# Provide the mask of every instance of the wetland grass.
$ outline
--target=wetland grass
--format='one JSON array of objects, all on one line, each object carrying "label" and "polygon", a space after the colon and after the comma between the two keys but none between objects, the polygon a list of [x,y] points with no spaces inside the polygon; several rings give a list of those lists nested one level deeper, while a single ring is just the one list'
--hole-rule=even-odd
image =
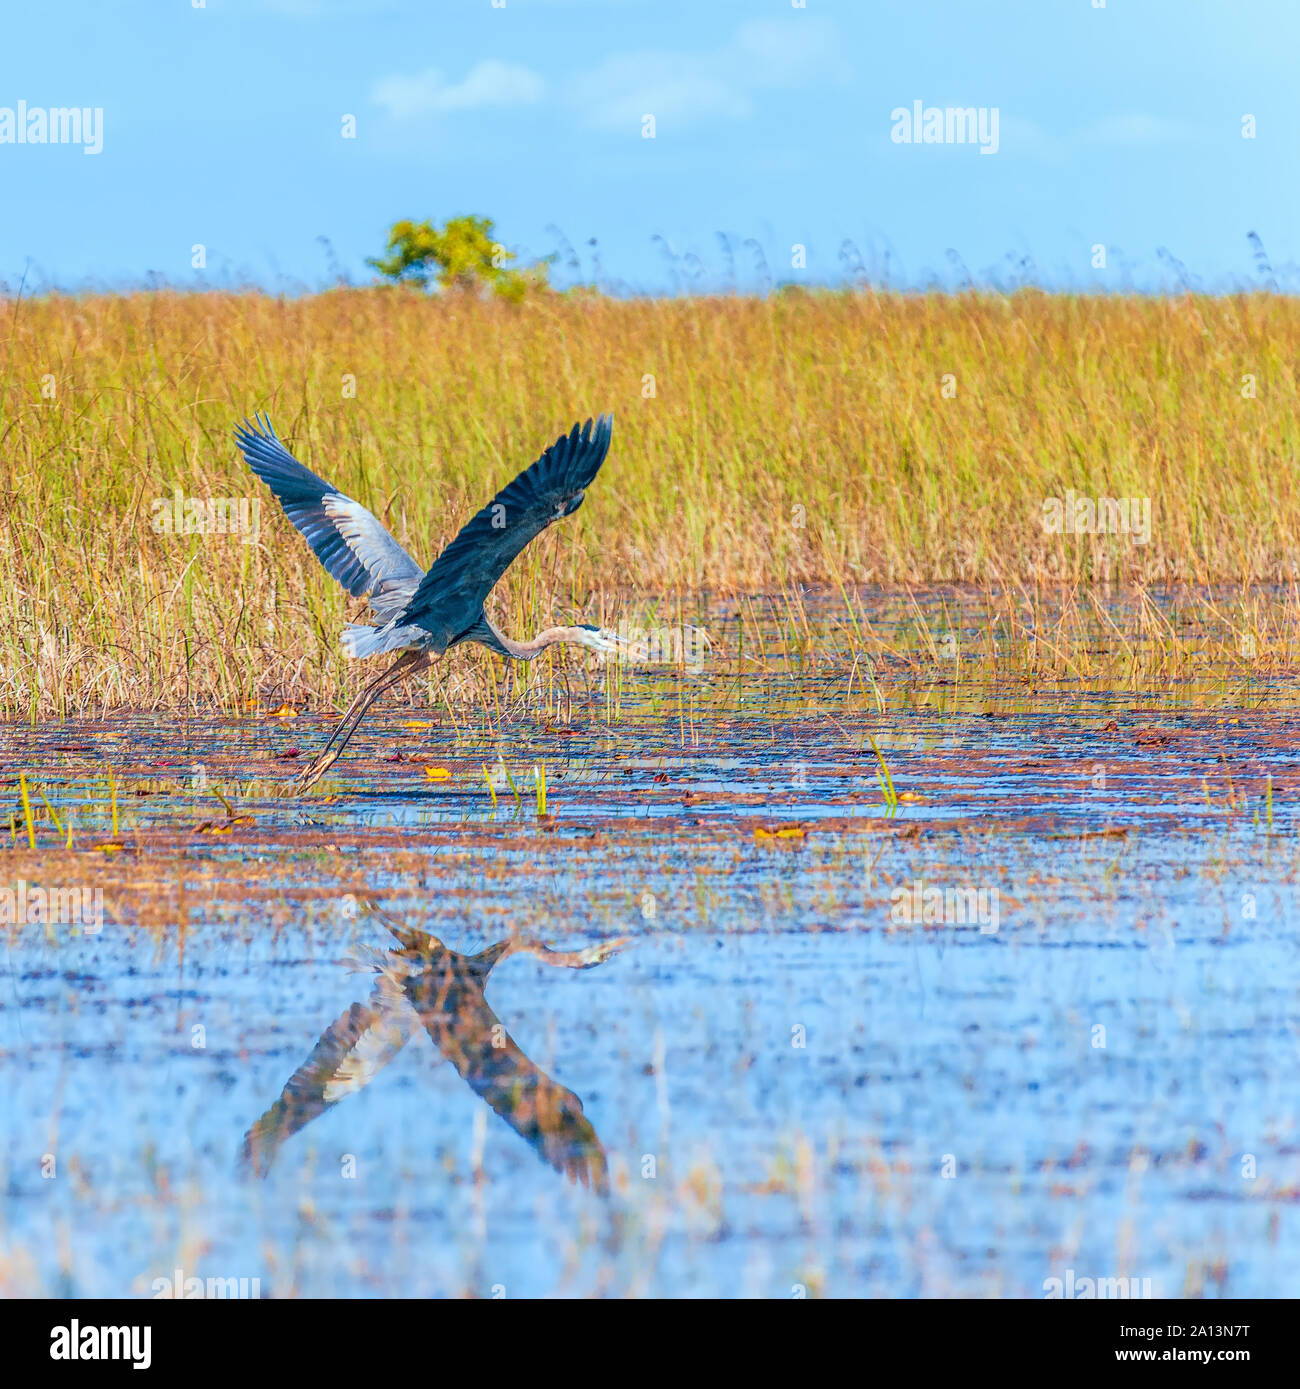
[{"label": "wetland grass", "polygon": [[[706,629],[712,669],[812,671],[860,653],[944,669],[996,653],[1024,675],[1140,689],[1190,680],[1201,655],[1218,653],[1225,680],[1292,665],[1300,653],[1300,607],[1294,578],[1300,499],[1295,483],[1300,309],[1286,297],[1116,299],[1023,292],[1009,297],[811,293],[657,301],[545,294],[521,306],[369,288],[287,300],[257,293],[54,296],[2,305],[4,449],[0,456],[1,713],[31,720],[126,707],[230,712],[344,701],[359,677],[336,649],[347,603],[240,461],[229,432],[236,420],[264,407],[303,461],[367,504],[427,563],[488,495],[576,417],[611,407],[618,423],[605,481],[570,524],[545,535],[505,575],[494,611],[512,632],[555,619]],[[441,709],[500,716],[540,699],[553,720],[586,688],[616,720],[625,677],[594,685],[590,667],[553,651],[531,668],[507,670],[481,652],[436,667],[421,689]],[[1150,537],[1047,533],[1043,502],[1066,495],[1149,499]],[[178,493],[188,502],[230,501],[226,516],[259,517],[253,533],[181,534],[154,529]],[[914,649],[878,632],[864,589],[915,598]],[[836,621],[810,623],[807,589],[841,599]],[[859,664],[853,679],[883,700],[882,674]],[[1191,619],[1208,647],[1190,642],[1170,606]],[[942,612],[926,597],[938,583],[952,586]]]}]

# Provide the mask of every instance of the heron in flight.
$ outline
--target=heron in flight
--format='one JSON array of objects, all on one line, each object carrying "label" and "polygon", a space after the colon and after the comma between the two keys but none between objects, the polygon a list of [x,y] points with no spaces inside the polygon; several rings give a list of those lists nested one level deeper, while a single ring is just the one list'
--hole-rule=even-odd
[{"label": "heron in flight", "polygon": [[515,1045],[483,995],[491,969],[512,953],[527,953],[552,966],[587,969],[600,964],[627,943],[626,937],[578,951],[554,951],[529,936],[510,937],[473,956],[457,954],[429,933],[403,927],[372,907],[401,946],[387,951],[358,950],[356,968],[374,971],[375,981],[368,1002],[354,1002],[322,1035],[311,1053],[285,1084],[277,1101],[247,1130],[240,1165],[260,1176],[267,1174],[281,1145],[323,1112],[371,1082],[421,1029],[473,1090],[550,1165],[574,1181],[604,1193],[608,1188],[605,1153],[578,1096],[542,1071]]},{"label": "heron in flight", "polygon": [[529,641],[514,641],[490,621],[484,607],[487,596],[516,556],[547,526],[576,512],[607,455],[612,431],[612,414],[574,425],[462,528],[426,573],[371,512],[299,463],[281,443],[265,413],[235,429],[236,441],[248,466],[270,489],[332,577],[353,597],[368,596],[374,623],[345,625],[341,637],[342,650],[351,659],[400,652],[396,661],[367,684],[346,711],[322,751],[297,779],[298,790],[307,791],[337,759],[371,705],[385,692],[422,671],[452,647],[474,641],[507,658],[528,661],[550,646],[569,642],[604,654],[619,649],[618,635],[587,624],[547,627]]}]

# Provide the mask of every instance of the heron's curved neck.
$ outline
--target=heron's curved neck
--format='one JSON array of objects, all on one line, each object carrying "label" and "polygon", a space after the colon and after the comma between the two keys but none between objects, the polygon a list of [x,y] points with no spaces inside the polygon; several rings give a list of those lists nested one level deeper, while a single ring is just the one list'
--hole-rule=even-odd
[{"label": "heron's curved neck", "polygon": [[558,626],[545,629],[528,641],[517,642],[502,634],[497,635],[506,653],[515,659],[530,660],[552,645],[567,643],[586,645],[589,635],[587,629],[579,626]]}]

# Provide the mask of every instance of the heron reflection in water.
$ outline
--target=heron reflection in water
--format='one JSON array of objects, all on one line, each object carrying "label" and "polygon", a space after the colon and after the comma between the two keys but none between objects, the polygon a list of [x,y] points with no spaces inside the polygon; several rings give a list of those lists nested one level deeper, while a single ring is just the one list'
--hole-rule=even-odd
[{"label": "heron reflection in water", "polygon": [[514,936],[473,955],[457,954],[431,934],[403,927],[371,907],[400,945],[387,951],[358,949],[359,968],[373,970],[376,978],[368,1001],[353,1003],[322,1035],[310,1055],[286,1083],[279,1098],[245,1134],[241,1163],[259,1176],[267,1174],[282,1143],[332,1106],[367,1086],[421,1028],[471,1088],[557,1171],[602,1193],[609,1189],[605,1153],[577,1095],[543,1072],[516,1045],[486,1001],[484,991],[490,971],[510,954],[527,953],[552,966],[585,969],[601,963],[626,943],[626,937],[579,951],[556,951],[528,936]]}]

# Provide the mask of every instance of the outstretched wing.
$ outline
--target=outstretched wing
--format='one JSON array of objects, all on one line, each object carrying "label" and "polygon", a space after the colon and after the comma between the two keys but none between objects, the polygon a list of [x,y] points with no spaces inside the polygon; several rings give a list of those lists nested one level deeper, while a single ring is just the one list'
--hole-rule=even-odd
[{"label": "outstretched wing", "polygon": [[542,1071],[515,1044],[484,998],[481,982],[460,962],[444,970],[433,968],[405,980],[405,991],[436,1047],[477,1094],[551,1166],[571,1179],[602,1192],[609,1190],[605,1152],[578,1096]]},{"label": "outstretched wing", "polygon": [[260,1176],[265,1176],[282,1144],[336,1102],[364,1088],[402,1049],[421,1025],[397,981],[382,975],[377,979],[369,1004],[354,1003],[322,1035],[310,1055],[286,1083],[278,1100],[251,1126],[244,1139],[240,1162]]},{"label": "outstretched wing", "polygon": [[491,589],[526,545],[551,523],[576,511],[606,457],[612,433],[612,414],[575,427],[559,439],[466,524],[429,569],[400,618],[400,625],[416,624],[432,634],[443,649],[475,622]]},{"label": "outstretched wing", "polygon": [[269,486],[292,523],[301,531],[328,572],[354,597],[368,594],[376,614],[387,621],[409,601],[425,572],[368,509],[337,490],[298,462],[279,441],[267,416],[262,415],[236,429],[235,439],[250,469]]}]

